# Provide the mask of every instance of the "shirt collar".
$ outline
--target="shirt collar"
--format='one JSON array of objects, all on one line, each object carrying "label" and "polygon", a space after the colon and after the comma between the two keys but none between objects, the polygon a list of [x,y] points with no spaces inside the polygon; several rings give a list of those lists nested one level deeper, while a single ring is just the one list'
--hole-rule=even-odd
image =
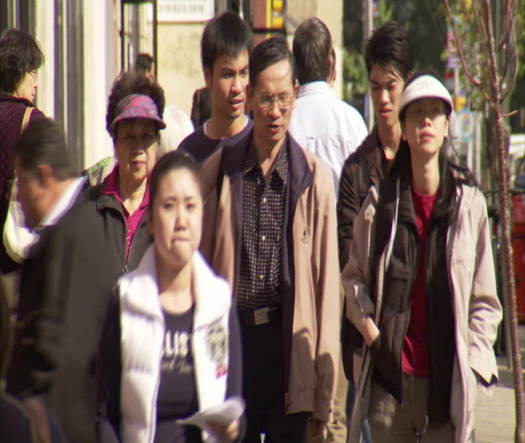
[{"label": "shirt collar", "polygon": [[[123,208],[126,214],[128,213],[124,205],[124,200],[121,195],[118,182],[119,170],[117,164],[112,171],[106,178],[104,181],[102,189],[102,194],[114,196]],[[149,203],[150,198],[149,189],[149,185],[147,185],[142,202],[137,210],[143,210]]]},{"label": "shirt collar", "polygon": [[[288,138],[286,138],[280,149],[269,173],[269,175],[276,173],[277,175],[283,183],[287,183],[288,169],[288,159],[287,150]],[[261,169],[257,158],[255,144],[252,138],[244,161],[243,172],[244,176],[246,176],[256,168]]]},{"label": "shirt collar", "polygon": [[60,196],[46,215],[35,229],[37,231],[42,229],[48,226],[55,225],[58,221],[73,205],[75,201],[86,181],[86,177],[79,177],[74,180]]},{"label": "shirt collar", "polygon": [[326,93],[332,93],[331,89],[327,82],[323,81],[315,81],[313,82],[306,83],[299,87],[298,98],[304,96],[313,94]]},{"label": "shirt collar", "polygon": [[119,191],[118,182],[118,172],[119,168],[117,164],[103,182],[102,193],[108,195],[115,195],[120,202],[122,202]]}]

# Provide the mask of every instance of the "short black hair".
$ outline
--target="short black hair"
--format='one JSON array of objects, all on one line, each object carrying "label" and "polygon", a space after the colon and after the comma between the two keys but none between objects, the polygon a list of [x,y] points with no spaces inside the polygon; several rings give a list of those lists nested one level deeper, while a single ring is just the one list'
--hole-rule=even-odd
[{"label": "short black hair", "polygon": [[150,54],[146,53],[139,53],[136,58],[135,63],[134,69],[142,73],[146,73],[151,71],[153,66],[154,60],[154,59]]},{"label": "short black hair", "polygon": [[236,14],[230,12],[226,12],[212,19],[208,22],[204,29],[201,40],[201,59],[203,69],[208,69],[212,71],[216,59],[221,56],[236,57],[245,49],[250,56],[253,45],[253,35],[249,26]]},{"label": "short black hair", "polygon": [[181,169],[185,169],[189,171],[195,179],[199,186],[199,190],[202,197],[202,191],[200,179],[200,166],[189,153],[179,150],[170,151],[163,155],[157,162],[154,167],[149,180],[150,192],[149,210],[151,211],[153,207],[155,199],[157,195],[160,182],[166,174],[174,170]]},{"label": "short black hair", "polygon": [[44,58],[43,54],[37,43],[30,34],[24,31],[14,28],[5,30],[0,39],[0,91],[4,93],[10,94],[14,93],[25,75],[25,74],[36,70],[42,65]]},{"label": "short black hair", "polygon": [[257,78],[260,73],[270,66],[284,60],[288,60],[291,67],[292,82],[295,86],[296,79],[294,58],[289,48],[285,37],[281,35],[276,35],[258,44],[254,49],[250,57],[249,66],[249,82],[251,87],[255,88]]},{"label": "short black hair", "polygon": [[365,61],[368,75],[369,77],[373,66],[377,64],[383,67],[392,66],[399,74],[403,80],[407,79],[414,68],[414,59],[412,46],[411,46],[408,33],[402,26],[395,22],[391,21],[386,23],[375,29],[367,43],[365,53]]},{"label": "short black hair", "polygon": [[116,109],[119,102],[124,98],[132,94],[140,94],[149,96],[154,102],[157,108],[160,118],[162,118],[165,105],[165,97],[163,88],[157,82],[152,80],[142,73],[133,71],[128,71],[116,78],[113,84],[108,101],[106,117],[106,127],[109,133],[113,133],[109,129],[111,124],[116,116]]},{"label": "short black hair", "polygon": [[302,22],[295,32],[293,40],[293,54],[295,59],[299,84],[303,84],[315,81],[326,81],[330,74],[330,59],[333,48],[332,39],[330,32],[325,23],[315,16]]},{"label": "short black hair", "polygon": [[46,165],[50,166],[56,179],[62,181],[79,176],[79,170],[76,152],[68,148],[62,127],[52,120],[46,117],[41,117],[31,121],[27,128],[20,136],[15,144],[14,153],[22,169],[31,174],[36,174],[39,166]]}]

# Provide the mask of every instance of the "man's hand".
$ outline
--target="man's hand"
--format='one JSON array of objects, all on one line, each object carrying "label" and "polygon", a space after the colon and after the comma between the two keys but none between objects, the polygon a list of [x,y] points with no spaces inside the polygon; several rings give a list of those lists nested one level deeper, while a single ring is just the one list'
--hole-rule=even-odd
[{"label": "man's hand", "polygon": [[364,323],[363,328],[363,337],[365,342],[367,346],[371,346],[373,342],[374,342],[379,335],[379,330],[371,317],[367,317],[367,318]]},{"label": "man's hand", "polygon": [[47,410],[41,398],[37,396],[29,397],[23,400],[23,402],[26,407],[31,425],[31,427],[36,436],[36,441],[43,443],[51,443],[51,434],[49,426],[48,415]]},{"label": "man's hand", "polygon": [[230,442],[234,440],[239,436],[240,428],[240,423],[238,419],[234,420],[227,425],[219,423],[213,422],[207,422],[205,429],[221,442]]},{"label": "man's hand", "polygon": [[311,418],[311,432],[313,437],[321,437],[323,436],[326,429],[327,423],[326,421],[315,418]]}]

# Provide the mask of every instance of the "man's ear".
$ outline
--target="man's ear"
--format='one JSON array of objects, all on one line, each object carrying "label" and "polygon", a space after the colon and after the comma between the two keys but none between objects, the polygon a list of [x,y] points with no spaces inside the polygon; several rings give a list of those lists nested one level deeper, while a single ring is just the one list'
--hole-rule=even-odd
[{"label": "man's ear", "polygon": [[55,183],[57,182],[57,180],[50,165],[46,164],[37,166],[37,171],[36,176],[40,186],[47,189]]},{"label": "man's ear", "polygon": [[212,71],[210,68],[206,67],[203,68],[205,83],[207,88],[211,89],[212,85]]},{"label": "man's ear", "polygon": [[333,57],[329,55],[327,63],[329,68],[328,72],[328,76],[326,80],[327,83],[331,84],[335,82],[336,78],[336,70],[335,61]]}]

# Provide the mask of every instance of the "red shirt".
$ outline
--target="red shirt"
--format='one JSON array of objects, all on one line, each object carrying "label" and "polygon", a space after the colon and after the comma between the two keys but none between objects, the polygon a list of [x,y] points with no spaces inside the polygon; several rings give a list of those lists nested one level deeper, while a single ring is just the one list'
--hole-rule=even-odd
[{"label": "red shirt", "polygon": [[118,170],[118,165],[116,165],[112,172],[106,178],[103,186],[102,193],[108,195],[113,195],[121,205],[124,211],[126,228],[127,232],[126,239],[126,261],[128,260],[131,244],[134,236],[138,228],[149,203],[149,187],[147,187],[142,201],[139,207],[130,215],[123,203],[124,199],[120,196],[118,177],[119,177]]},{"label": "red shirt", "polygon": [[420,195],[412,187],[412,196],[415,210],[420,249],[416,276],[412,290],[411,317],[402,352],[402,367],[404,373],[421,377],[429,377],[428,333],[427,301],[425,275],[426,241],[429,224],[432,211],[437,195],[428,196]]}]

